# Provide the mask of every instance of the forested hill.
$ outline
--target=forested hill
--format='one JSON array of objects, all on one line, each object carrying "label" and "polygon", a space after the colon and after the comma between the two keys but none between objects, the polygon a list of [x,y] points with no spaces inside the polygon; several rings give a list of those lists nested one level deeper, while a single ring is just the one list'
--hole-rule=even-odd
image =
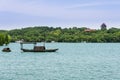
[{"label": "forested hill", "polygon": [[45,41],[49,42],[53,41],[60,42],[120,42],[120,29],[116,28],[111,28],[107,30],[97,30],[89,29],[84,27],[80,28],[75,27],[71,28],[65,28],[63,29],[59,27],[58,28],[48,27],[43,27],[39,26],[41,27],[30,27],[26,28],[18,29],[7,31],[2,31],[3,33],[6,32],[12,37],[12,41],[15,41],[23,39],[26,41],[36,41],[40,42],[45,40]]}]

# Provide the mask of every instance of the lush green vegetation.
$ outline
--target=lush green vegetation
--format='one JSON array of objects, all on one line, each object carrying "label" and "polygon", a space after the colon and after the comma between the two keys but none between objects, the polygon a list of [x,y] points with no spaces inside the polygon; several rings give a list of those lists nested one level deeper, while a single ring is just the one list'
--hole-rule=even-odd
[{"label": "lush green vegetation", "polygon": [[40,27],[30,27],[21,29],[17,29],[8,31],[1,31],[3,32],[7,32],[12,38],[11,42],[12,41],[15,41],[23,39],[23,40],[31,42],[29,41],[36,41],[40,42],[45,40],[45,41],[49,42],[53,41],[60,42],[85,42],[83,41],[88,42],[120,42],[120,29],[116,28],[111,28],[107,30],[108,29],[104,30],[97,30],[85,31],[87,28],[84,27],[80,28],[75,27],[71,28],[63,28],[63,29],[59,27],[57,28],[49,27],[45,26],[47,27],[38,26]]},{"label": "lush green vegetation", "polygon": [[[5,44],[7,45],[7,43],[8,45],[11,39],[11,37],[6,33],[2,34],[4,33],[0,33],[0,46],[1,46]],[[2,32],[2,31],[1,30],[1,32]]]}]

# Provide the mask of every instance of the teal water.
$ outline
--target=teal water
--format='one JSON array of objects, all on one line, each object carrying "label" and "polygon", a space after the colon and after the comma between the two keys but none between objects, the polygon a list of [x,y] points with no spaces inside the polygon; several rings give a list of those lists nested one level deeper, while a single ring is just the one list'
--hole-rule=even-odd
[{"label": "teal water", "polygon": [[[1,49],[3,49],[3,47],[0,47],[0,76],[0,80],[120,80],[120,43],[46,43],[46,47],[49,48],[58,48],[60,49],[56,52],[52,53],[25,53],[20,50],[20,44],[16,43],[12,43],[8,46],[11,48],[12,52],[8,53],[2,52]],[[25,45],[24,47],[28,48],[32,48],[32,45]]]}]

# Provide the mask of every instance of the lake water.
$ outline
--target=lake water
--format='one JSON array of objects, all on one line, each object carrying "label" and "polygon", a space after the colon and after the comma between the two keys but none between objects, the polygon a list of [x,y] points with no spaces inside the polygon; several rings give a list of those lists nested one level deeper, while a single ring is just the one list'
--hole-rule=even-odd
[{"label": "lake water", "polygon": [[[120,80],[120,43],[46,43],[46,47],[49,48],[58,48],[60,49],[56,52],[48,53],[35,53],[29,52],[31,53],[23,52],[20,49],[20,44],[16,43],[12,43],[8,46],[11,48],[12,52],[8,53],[4,52],[1,51],[3,48],[4,47],[0,47],[0,76],[0,80]],[[27,48],[31,48],[34,46],[32,45],[26,45],[23,47]],[[40,44],[41,43],[37,44],[40,45]]]}]

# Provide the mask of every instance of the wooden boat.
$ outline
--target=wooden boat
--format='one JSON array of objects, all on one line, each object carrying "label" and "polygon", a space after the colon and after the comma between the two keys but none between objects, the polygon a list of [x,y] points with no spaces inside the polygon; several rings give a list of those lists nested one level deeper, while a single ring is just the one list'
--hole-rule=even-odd
[{"label": "wooden boat", "polygon": [[37,51],[33,49],[20,49],[24,52],[55,52],[59,49],[51,49],[41,50],[37,50]]},{"label": "wooden boat", "polygon": [[23,48],[23,44],[32,44],[30,43],[23,43],[22,41],[21,46],[21,50],[24,52],[55,52],[59,49],[46,49],[45,46],[36,46],[36,42],[31,43],[34,44],[34,48],[32,49],[25,49]]},{"label": "wooden boat", "polygon": [[3,48],[3,50],[1,51],[6,52],[11,52],[10,48]]}]

